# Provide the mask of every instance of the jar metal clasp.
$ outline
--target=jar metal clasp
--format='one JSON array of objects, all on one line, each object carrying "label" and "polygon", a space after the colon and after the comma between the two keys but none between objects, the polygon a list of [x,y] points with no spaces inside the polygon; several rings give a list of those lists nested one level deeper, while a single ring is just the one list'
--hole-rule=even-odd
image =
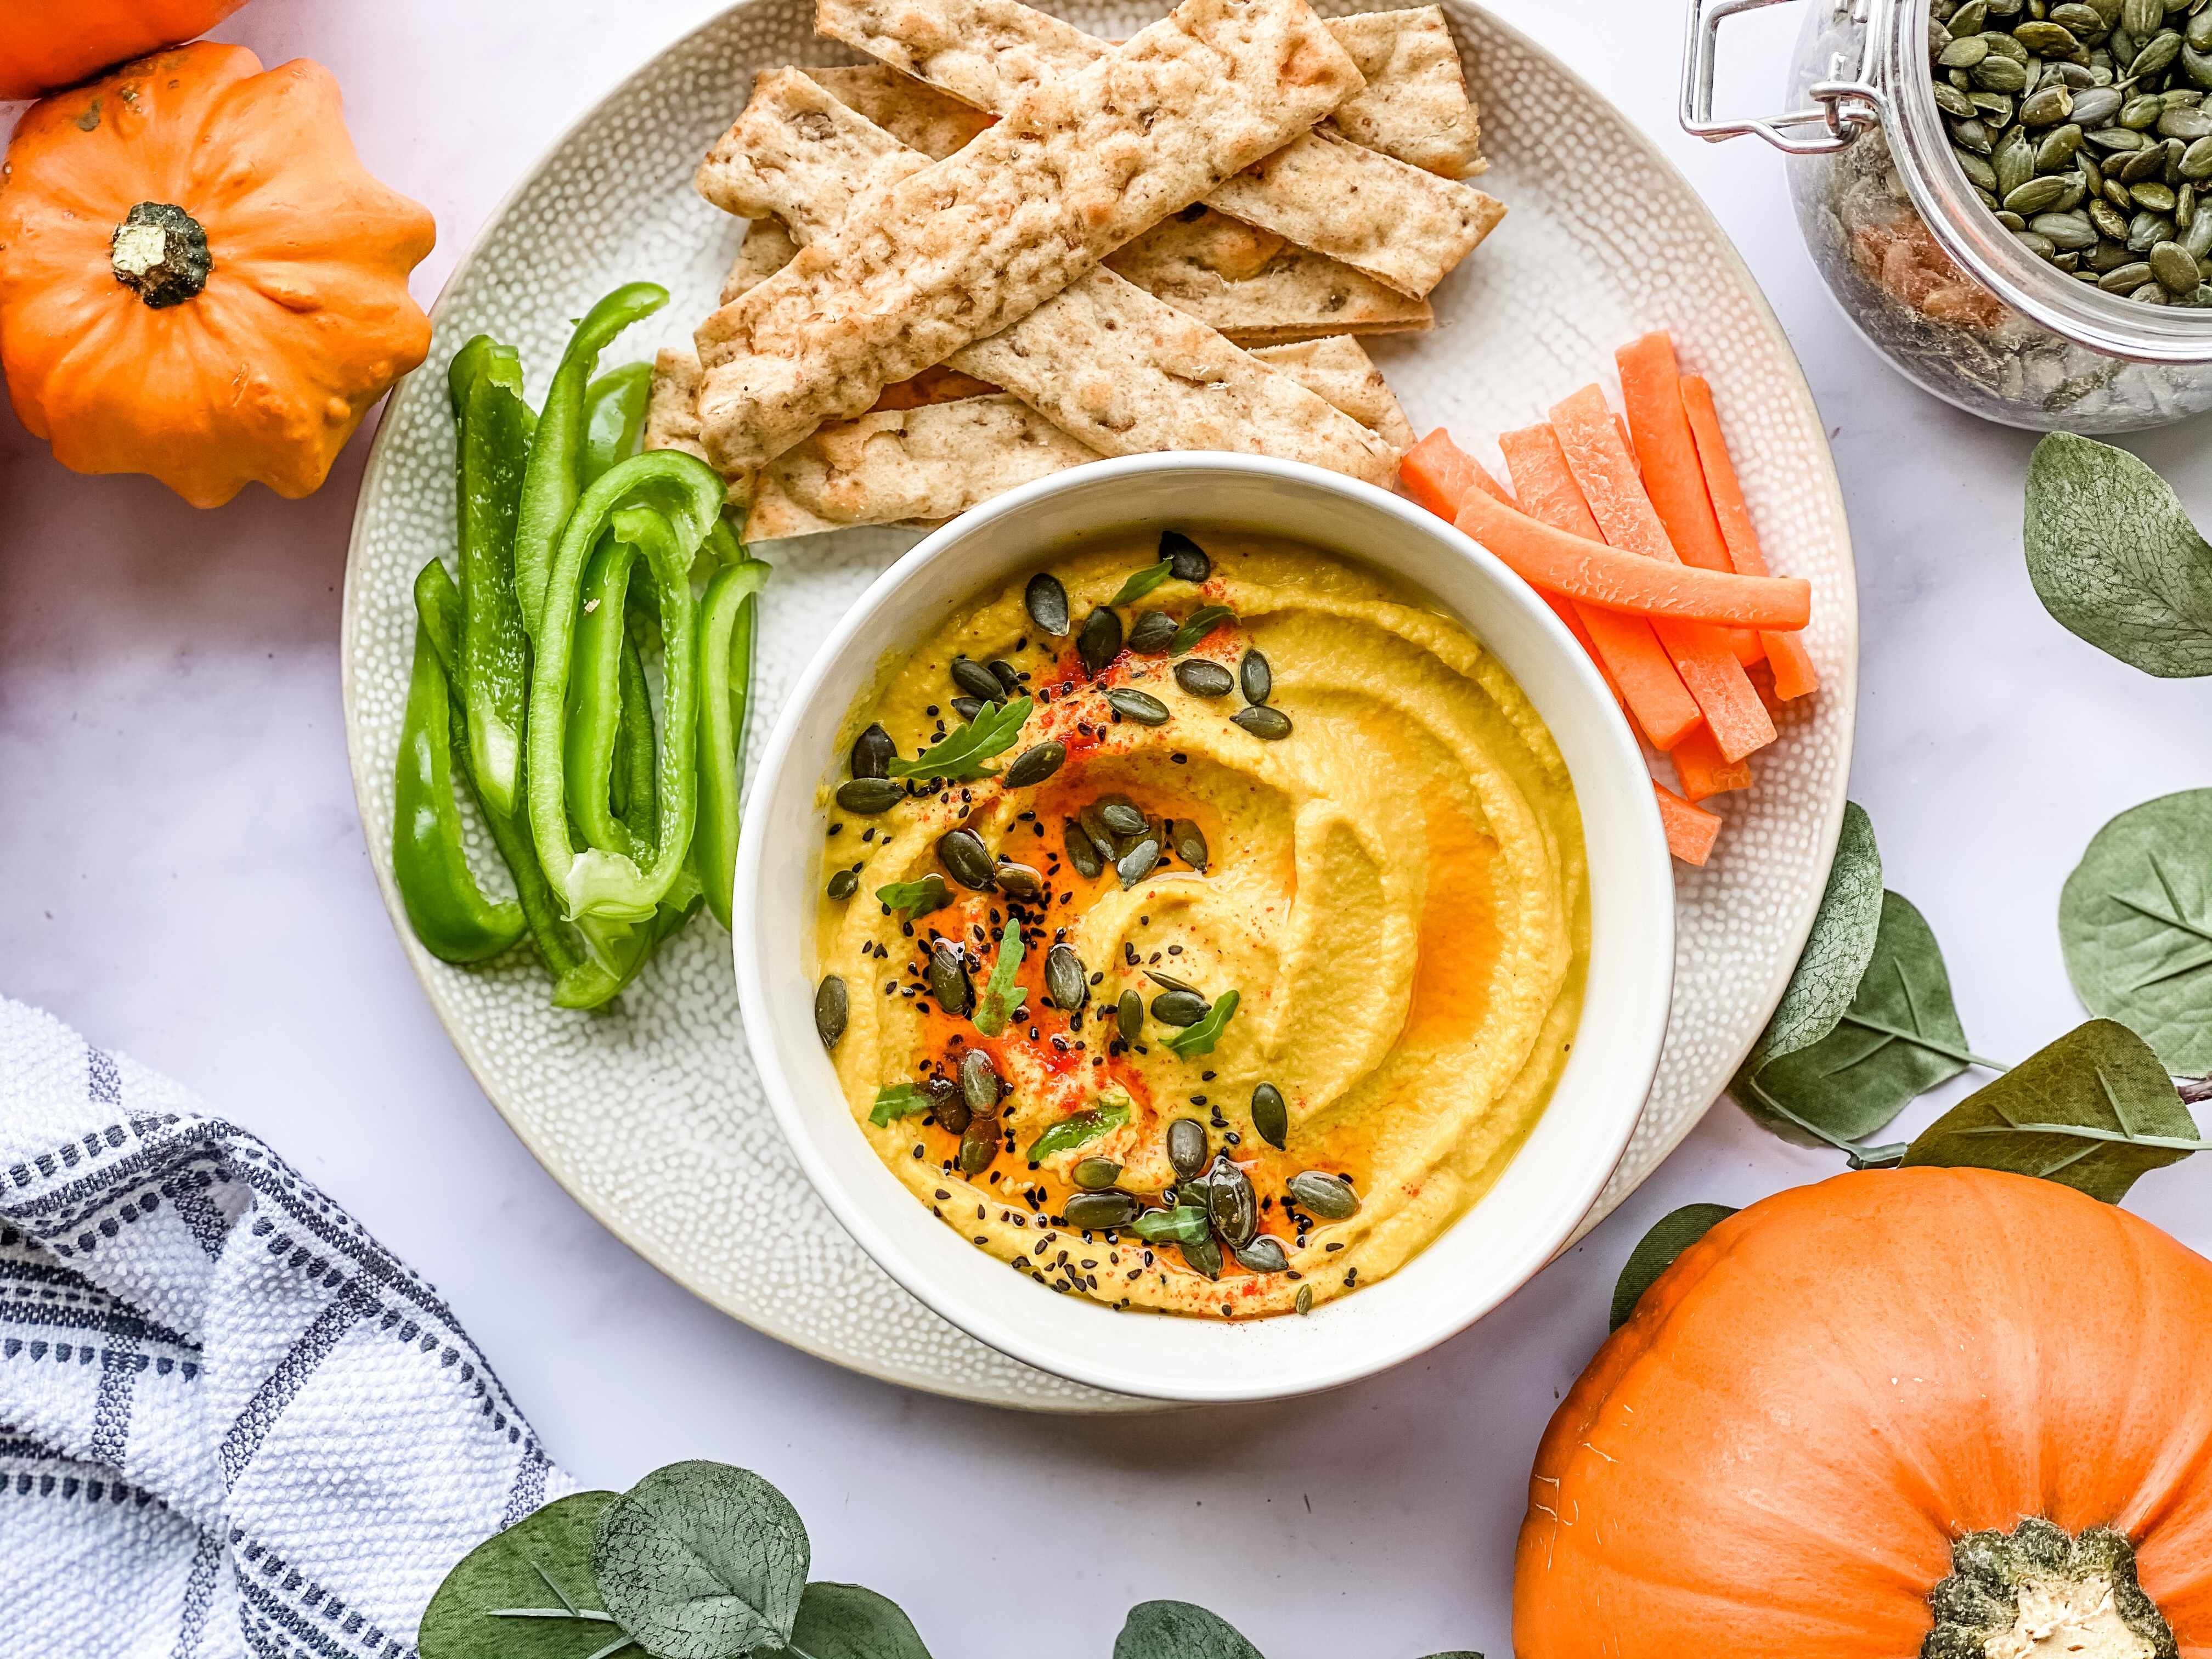
[{"label": "jar metal clasp", "polygon": [[1877,56],[1876,0],[1832,0],[1839,24],[1848,20],[1857,37],[1857,62],[1841,50],[1832,54],[1827,77],[1813,82],[1807,89],[1814,106],[1776,115],[1735,120],[1715,119],[1712,106],[1719,25],[1729,16],[1781,3],[1784,0],[1690,0],[1681,88],[1681,123],[1686,131],[1712,143],[1752,132],[1787,154],[1814,156],[1839,151],[1881,123],[1884,96],[1870,77]]}]

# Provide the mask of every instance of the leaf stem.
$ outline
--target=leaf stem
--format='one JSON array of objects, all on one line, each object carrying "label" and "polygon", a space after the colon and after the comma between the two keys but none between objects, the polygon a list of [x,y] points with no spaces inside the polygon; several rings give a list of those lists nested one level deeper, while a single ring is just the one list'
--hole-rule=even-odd
[{"label": "leaf stem", "polygon": [[1767,1107],[1793,1124],[1847,1155],[1852,1170],[1888,1166],[1900,1162],[1909,1147],[1904,1142],[1865,1148],[1838,1137],[1821,1127],[1800,1117],[1772,1097],[1754,1077],[1747,1079],[1749,1086]]},{"label": "leaf stem", "polygon": [[2176,1080],[2177,1091],[2185,1103],[2197,1104],[2212,1101],[2212,1074],[2202,1079]]},{"label": "leaf stem", "polygon": [[1952,1046],[1919,1034],[1851,1012],[1846,1012],[1841,1018],[1843,1022],[1881,1033],[1972,1066],[2002,1073],[2012,1069],[2009,1066],[1975,1054],[1970,1050]]}]

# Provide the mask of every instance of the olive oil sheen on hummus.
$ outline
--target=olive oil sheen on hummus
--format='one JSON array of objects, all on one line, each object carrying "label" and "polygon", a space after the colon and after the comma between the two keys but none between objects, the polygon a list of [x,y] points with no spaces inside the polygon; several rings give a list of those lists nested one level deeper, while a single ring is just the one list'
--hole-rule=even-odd
[{"label": "olive oil sheen on hummus", "polygon": [[1120,1308],[1231,1318],[1299,1312],[1386,1275],[1443,1231],[1497,1178],[1547,1102],[1574,1035],[1589,946],[1588,882],[1580,817],[1562,757],[1519,686],[1463,627],[1352,561],[1281,539],[1201,528],[1102,538],[974,599],[907,657],[889,660],[848,720],[848,767],[827,787],[817,1019],[860,1132],[906,1188],[963,1237],[1055,1290]]}]

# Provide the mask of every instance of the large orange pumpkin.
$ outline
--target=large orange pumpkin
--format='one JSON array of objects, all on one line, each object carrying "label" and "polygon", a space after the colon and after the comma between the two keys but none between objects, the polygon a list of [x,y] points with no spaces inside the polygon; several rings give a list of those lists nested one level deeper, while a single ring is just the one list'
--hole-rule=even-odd
[{"label": "large orange pumpkin", "polygon": [[435,240],[429,213],[362,170],[343,123],[338,88],[322,66],[301,59],[266,72],[245,48],[201,42],[128,64],[101,80],[37,104],[18,125],[0,184],[0,362],[18,417],[68,466],[83,472],[147,471],[199,507],[220,505],[255,478],[288,497],[313,492],[371,404],[427,353],[430,325],[409,295],[406,278]]},{"label": "large orange pumpkin", "polygon": [[1765,1200],[1717,1224],[1654,1285],[1560,1406],[1539,1449],[1516,1564],[1515,1647],[1521,1659],[1892,1659],[1984,1652],[1976,1632],[2051,1615],[2046,1580],[2079,1566],[2132,1555],[2142,1589],[2171,1626],[2171,1644],[2127,1628],[2141,1595],[2118,1591],[2096,1631],[2121,1645],[2074,1647],[2075,1627],[2045,1628],[2049,1645],[1988,1651],[2212,1655],[2212,1265],[2138,1218],[2053,1182],[1990,1171],[1917,1168],[1850,1174]]},{"label": "large orange pumpkin", "polygon": [[240,8],[245,0],[0,0],[0,100],[31,99],[78,81],[105,67],[198,35]]}]

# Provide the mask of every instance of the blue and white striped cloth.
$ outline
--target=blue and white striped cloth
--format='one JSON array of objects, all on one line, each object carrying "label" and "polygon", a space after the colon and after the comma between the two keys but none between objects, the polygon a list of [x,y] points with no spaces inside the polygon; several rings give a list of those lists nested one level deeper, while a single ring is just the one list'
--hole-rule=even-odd
[{"label": "blue and white striped cloth", "polygon": [[438,1294],[253,1136],[211,1115],[173,1083],[95,1048],[46,1015],[0,998],[0,1652],[51,1659],[397,1659],[411,1655],[419,1614],[447,1570],[478,1540],[570,1489]]}]

